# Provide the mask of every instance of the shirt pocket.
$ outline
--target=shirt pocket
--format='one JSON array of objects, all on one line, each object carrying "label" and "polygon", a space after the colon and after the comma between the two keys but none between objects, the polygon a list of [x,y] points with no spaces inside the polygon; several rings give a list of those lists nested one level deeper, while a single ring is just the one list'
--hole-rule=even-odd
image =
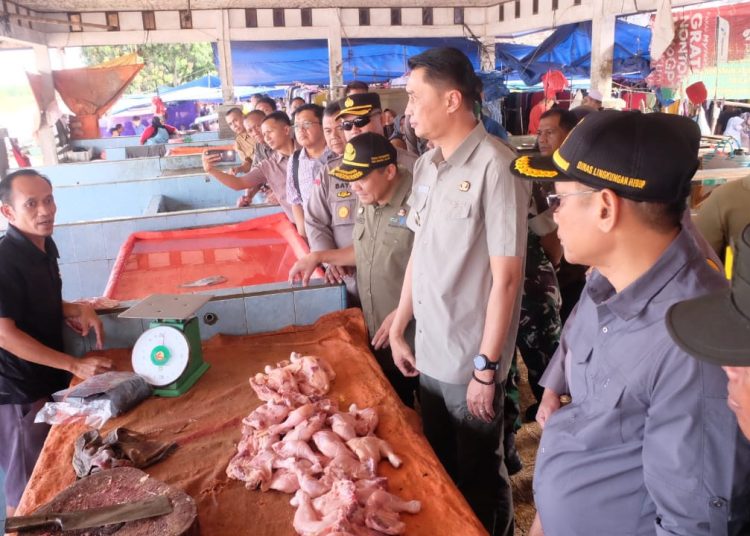
[{"label": "shirt pocket", "polygon": [[445,227],[440,233],[445,237],[446,241],[459,250],[468,248],[473,241],[476,231],[474,214],[475,210],[470,200],[447,200],[444,215],[440,219]]},{"label": "shirt pocket", "polygon": [[604,449],[621,445],[624,441],[622,431],[622,400],[625,393],[626,386],[624,382],[614,378],[593,380],[599,384],[592,394],[579,404],[572,403],[565,423],[560,423],[567,434],[573,437],[575,442],[585,449],[595,450]]}]

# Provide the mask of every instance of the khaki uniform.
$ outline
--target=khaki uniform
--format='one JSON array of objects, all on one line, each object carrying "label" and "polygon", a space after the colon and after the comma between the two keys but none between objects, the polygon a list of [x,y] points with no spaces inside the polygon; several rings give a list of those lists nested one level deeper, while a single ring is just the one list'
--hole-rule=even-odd
[{"label": "khaki uniform", "polygon": [[246,161],[252,163],[254,158],[256,147],[256,142],[249,133],[246,132],[235,136],[235,144],[237,151],[241,153],[243,162]]},{"label": "khaki uniform", "polygon": [[354,230],[354,247],[357,270],[357,280],[362,306],[370,337],[374,336],[383,321],[398,305],[405,272],[412,249],[414,234],[406,225],[409,208],[407,201],[411,190],[412,176],[404,170],[400,170],[398,186],[389,203],[383,206],[373,205],[362,205],[358,207]]},{"label": "khaki uniform", "polygon": [[[529,187],[511,175],[508,167],[514,155],[509,147],[497,138],[490,137],[480,122],[449,159],[445,161],[439,149],[430,151],[420,158],[415,168],[409,225],[415,232],[412,275],[414,315],[418,323],[415,354],[418,370],[442,382],[468,385],[473,371],[473,358],[478,352],[483,336],[487,303],[492,282],[489,257],[498,256],[525,257],[526,248]],[[515,302],[497,376],[499,381],[506,379],[514,351],[521,296],[519,292]]]},{"label": "khaki uniform", "polygon": [[329,161],[316,180],[311,194],[305,208],[305,226],[311,251],[316,251],[345,248],[352,244],[354,222],[357,199],[350,188],[350,183],[338,179],[327,172],[341,164],[342,156],[337,156]]}]

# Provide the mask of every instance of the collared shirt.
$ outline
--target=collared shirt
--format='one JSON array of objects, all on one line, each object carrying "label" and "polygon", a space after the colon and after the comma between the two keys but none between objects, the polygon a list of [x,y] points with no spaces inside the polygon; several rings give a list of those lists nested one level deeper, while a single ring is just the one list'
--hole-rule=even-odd
[{"label": "collared shirt", "polygon": [[253,162],[256,148],[256,143],[251,134],[247,132],[243,132],[235,137],[235,145],[238,151],[241,153],[243,162],[245,161],[249,162]]},{"label": "collared shirt", "polygon": [[293,156],[290,160],[287,169],[286,189],[287,193],[287,198],[291,204],[296,204],[305,206],[313,188],[315,179],[324,168],[330,157],[331,151],[326,147],[322,154],[317,158],[311,158],[308,154],[305,148],[299,150],[298,172],[297,176],[298,180],[299,192],[295,184],[293,173]]},{"label": "collared shirt", "polygon": [[[45,253],[31,243],[16,227],[9,225],[6,234],[0,241],[0,317],[12,319],[17,328],[46,346],[59,351],[63,351],[63,316],[62,285],[57,261],[58,251],[52,237],[45,240]],[[67,387],[71,377],[67,372],[27,361],[18,357],[4,349],[0,348],[0,404],[16,404],[33,402]]]},{"label": "collared shirt", "polygon": [[261,163],[246,174],[240,176],[246,183],[246,188],[251,188],[265,184],[269,186],[275,195],[282,209],[290,220],[294,221],[291,205],[287,198],[286,184],[287,166],[290,158],[274,150],[269,158],[265,159]]},{"label": "collared shirt", "polygon": [[412,175],[402,168],[399,171],[399,183],[389,202],[384,205],[358,205],[354,229],[354,247],[357,270],[357,287],[370,337],[374,336],[385,318],[390,313],[398,306],[404,276],[411,252],[414,235],[406,223],[409,210],[408,199],[412,184]]},{"label": "collared shirt", "polygon": [[[415,233],[412,262],[412,282],[414,315],[417,321],[416,348],[416,363],[418,370],[445,383],[468,384],[473,371],[472,359],[480,350],[492,281],[490,257],[525,257],[530,187],[511,175],[509,168],[514,154],[507,144],[487,133],[482,124],[478,124],[448,159],[444,159],[439,148],[425,153],[415,165],[413,191],[408,204],[412,207],[407,224]],[[507,375],[514,350],[521,297],[518,291],[501,357],[498,378],[503,380]]]},{"label": "collared shirt", "polygon": [[305,222],[306,232],[311,251],[318,251],[348,247],[352,244],[355,210],[357,201],[350,188],[350,183],[338,179],[328,171],[335,168],[342,162],[342,157],[331,153],[329,161],[316,178],[309,198],[305,206]]},{"label": "collared shirt", "polygon": [[261,162],[270,157],[273,153],[269,146],[264,143],[257,143],[255,147],[255,152],[252,163],[253,168],[258,166]]},{"label": "collared shirt", "polygon": [[670,338],[665,325],[665,313],[672,304],[726,287],[726,280],[710,267],[687,231],[682,231],[647,272],[619,293],[597,270],[590,275],[575,314],[565,327],[560,345],[540,383],[560,393],[569,392],[573,402],[552,414],[545,425],[537,456],[534,480],[535,498],[546,536],[591,535],[703,535],[726,534],[728,500],[732,495],[733,474],[747,488],[750,465],[749,447],[739,434],[736,420],[727,406],[726,376],[719,367],[694,359],[679,349]]}]

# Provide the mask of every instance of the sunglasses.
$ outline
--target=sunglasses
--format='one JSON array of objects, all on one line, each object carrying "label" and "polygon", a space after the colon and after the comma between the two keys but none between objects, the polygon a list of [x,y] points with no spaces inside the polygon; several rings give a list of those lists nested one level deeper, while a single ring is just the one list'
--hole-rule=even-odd
[{"label": "sunglasses", "polygon": [[545,196],[547,203],[549,207],[552,211],[556,211],[560,206],[562,199],[569,196],[573,196],[584,195],[593,193],[597,193],[601,190],[588,190],[584,191],[576,192],[564,194],[549,194]]},{"label": "sunglasses", "polygon": [[369,115],[356,118],[352,120],[342,120],[340,124],[344,131],[351,131],[354,127],[361,128],[369,124],[372,117],[379,114],[381,112],[376,112],[376,113]]}]

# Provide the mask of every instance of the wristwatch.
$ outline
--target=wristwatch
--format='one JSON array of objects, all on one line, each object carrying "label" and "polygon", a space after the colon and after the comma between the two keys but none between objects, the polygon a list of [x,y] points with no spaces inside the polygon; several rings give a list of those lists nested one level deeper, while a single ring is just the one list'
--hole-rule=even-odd
[{"label": "wristwatch", "polygon": [[486,355],[482,354],[477,354],[473,359],[474,369],[478,371],[493,370],[497,370],[499,363],[497,362],[490,361]]}]

